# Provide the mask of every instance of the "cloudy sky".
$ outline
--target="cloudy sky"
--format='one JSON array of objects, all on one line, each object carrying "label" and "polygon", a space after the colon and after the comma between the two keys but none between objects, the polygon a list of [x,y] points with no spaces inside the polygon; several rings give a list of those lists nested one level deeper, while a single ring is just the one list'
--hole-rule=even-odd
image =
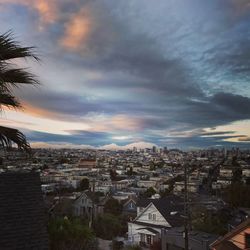
[{"label": "cloudy sky", "polygon": [[32,61],[16,62],[20,67],[28,67],[30,71],[36,74],[40,80],[41,86],[18,89],[16,93],[22,102],[24,109],[18,112],[11,110],[5,110],[1,117],[1,123],[21,129],[27,136],[34,146],[51,144],[55,146],[62,145],[87,145],[98,147],[105,145],[152,145],[185,148],[214,147],[228,146],[250,147],[250,0],[125,0],[0,0],[0,33],[12,30],[16,39],[26,46],[35,46],[41,59],[40,63]]}]

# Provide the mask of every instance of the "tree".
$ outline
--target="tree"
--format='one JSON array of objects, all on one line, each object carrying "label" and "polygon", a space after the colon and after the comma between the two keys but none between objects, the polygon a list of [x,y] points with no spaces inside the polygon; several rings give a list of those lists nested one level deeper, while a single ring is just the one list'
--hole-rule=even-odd
[{"label": "tree", "polygon": [[[18,88],[22,85],[36,85],[39,83],[34,75],[28,72],[26,69],[17,67],[13,64],[13,60],[20,58],[26,59],[27,58],[32,58],[36,60],[39,60],[37,56],[33,53],[34,47],[22,47],[18,42],[14,41],[11,33],[8,32],[0,36],[0,106],[1,112],[4,107],[11,109],[19,109],[22,107],[21,104],[15,96],[14,93],[14,88]],[[0,126],[0,147],[11,148],[13,143],[17,145],[18,148],[22,150],[28,151],[30,150],[30,146],[25,137],[19,130],[7,127]]]},{"label": "tree", "polygon": [[105,212],[108,213],[115,215],[120,215],[122,210],[122,206],[121,205],[116,199],[112,198],[111,198],[105,203],[104,208]]},{"label": "tree", "polygon": [[118,217],[111,214],[103,214],[102,216],[98,216],[96,220],[94,222],[94,230],[96,234],[96,236],[101,238],[103,239],[110,240],[119,235],[121,231],[122,227],[121,223]]},{"label": "tree", "polygon": [[153,195],[157,193],[156,192],[154,188],[153,187],[149,187],[145,192],[143,195],[145,197],[149,198]]},{"label": "tree", "polygon": [[233,183],[228,187],[224,190],[224,195],[225,201],[229,203],[231,206],[236,208],[239,207],[250,207],[250,195],[249,197],[250,190],[250,186],[248,185],[243,184],[239,182],[235,182],[237,183]]},{"label": "tree", "polygon": [[112,181],[115,181],[117,176],[117,174],[116,170],[111,169],[110,172],[110,177]]},{"label": "tree", "polygon": [[49,221],[48,230],[49,231],[50,247],[51,250],[69,250],[67,249],[76,250],[88,250],[92,249],[93,250],[97,248],[94,236],[92,232],[86,224],[85,224],[79,219],[58,218],[54,218]]},{"label": "tree", "polygon": [[202,232],[212,233],[216,234],[223,235],[227,232],[227,224],[230,218],[230,214],[229,214],[225,211],[220,211],[220,210],[215,213],[213,213],[205,208],[203,207],[196,207],[198,208],[194,208],[191,215],[192,219],[192,225],[195,230],[204,231]]},{"label": "tree", "polygon": [[89,179],[85,178],[81,180],[80,185],[80,189],[84,191],[85,190],[89,189]]}]

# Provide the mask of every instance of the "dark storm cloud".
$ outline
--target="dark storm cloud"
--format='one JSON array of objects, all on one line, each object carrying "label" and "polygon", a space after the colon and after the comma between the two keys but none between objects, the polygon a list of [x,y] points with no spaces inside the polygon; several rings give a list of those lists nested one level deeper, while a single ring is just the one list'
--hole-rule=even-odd
[{"label": "dark storm cloud", "polygon": [[82,116],[87,114],[90,112],[94,112],[99,111],[100,105],[88,100],[86,96],[81,96],[76,94],[72,94],[61,92],[47,91],[41,88],[36,89],[30,89],[26,91],[19,94],[19,98],[24,102],[24,109],[26,104],[32,105],[34,109],[38,108],[50,112],[61,114],[65,114],[69,116],[77,116],[75,115]]},{"label": "dark storm cloud", "polygon": [[203,131],[202,136],[217,136],[222,135],[233,134],[236,132],[234,131],[217,131],[215,132],[204,132]]},{"label": "dark storm cloud", "polygon": [[180,105],[178,110],[171,113],[170,117],[174,120],[177,125],[179,123],[188,124],[192,127],[189,128],[199,128],[212,127],[225,124],[232,122],[236,120],[242,120],[250,118],[250,114],[249,110],[250,106],[250,98],[244,97],[240,95],[236,95],[228,93],[217,93],[216,95],[209,97],[205,98],[201,101],[202,100],[187,100],[177,103]]}]

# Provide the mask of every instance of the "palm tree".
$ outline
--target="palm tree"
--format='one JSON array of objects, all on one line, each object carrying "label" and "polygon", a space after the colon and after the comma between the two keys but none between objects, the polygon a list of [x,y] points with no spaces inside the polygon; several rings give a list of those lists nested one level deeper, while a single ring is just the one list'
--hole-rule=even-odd
[{"label": "palm tree", "polygon": [[[0,113],[4,107],[11,109],[18,109],[22,107],[20,103],[15,96],[13,91],[15,88],[19,88],[22,84],[35,85],[39,83],[34,75],[30,73],[24,68],[18,68],[13,62],[14,59],[23,58],[32,58],[36,60],[40,60],[34,53],[34,47],[23,47],[17,42],[13,38],[12,34],[8,32],[0,36]],[[7,127],[0,126],[0,147],[4,148],[8,148],[12,147],[13,143],[17,145],[18,148],[26,151],[30,151],[30,146],[25,137],[19,130]]]}]

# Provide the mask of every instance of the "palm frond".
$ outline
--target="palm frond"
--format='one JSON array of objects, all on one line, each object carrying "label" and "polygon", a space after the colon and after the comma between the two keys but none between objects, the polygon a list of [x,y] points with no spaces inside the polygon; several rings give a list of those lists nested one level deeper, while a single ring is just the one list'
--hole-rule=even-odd
[{"label": "palm frond", "polygon": [[12,59],[21,58],[31,57],[38,61],[39,59],[37,55],[35,54],[34,49],[36,48],[32,47],[22,47],[19,43],[15,41],[11,32],[9,31],[1,35],[0,36],[0,61],[8,60]]},{"label": "palm frond", "polygon": [[26,138],[23,133],[22,134],[19,130],[11,128],[0,126],[0,145],[4,148],[11,148],[13,143],[15,143],[19,149],[29,152],[30,150],[30,146],[26,139]]},{"label": "palm frond", "polygon": [[[36,60],[40,59],[35,55],[34,51],[34,47],[23,47],[17,42],[13,38],[11,32],[8,32],[0,36],[0,113],[3,106],[10,108],[20,108],[21,105],[16,98],[13,92],[13,88],[19,87],[24,84],[33,85],[39,84],[39,83],[35,76],[27,71],[27,69],[21,68],[17,68],[11,64],[10,60],[18,58],[32,58]],[[0,146],[10,148],[12,144],[16,144],[18,148],[26,151],[30,151],[30,146],[25,137],[19,130],[11,128],[0,126]]]},{"label": "palm frond", "polygon": [[0,91],[0,111],[2,110],[2,106],[6,106],[8,108],[12,108],[16,109],[17,108],[21,108],[21,105],[14,96],[8,93],[6,93],[2,91]]},{"label": "palm frond", "polygon": [[26,69],[18,68],[12,68],[0,67],[0,86],[3,86],[8,89],[8,85],[9,86],[19,87],[19,84],[30,84],[32,85],[39,84],[38,80],[37,80],[33,74],[29,73]]}]

